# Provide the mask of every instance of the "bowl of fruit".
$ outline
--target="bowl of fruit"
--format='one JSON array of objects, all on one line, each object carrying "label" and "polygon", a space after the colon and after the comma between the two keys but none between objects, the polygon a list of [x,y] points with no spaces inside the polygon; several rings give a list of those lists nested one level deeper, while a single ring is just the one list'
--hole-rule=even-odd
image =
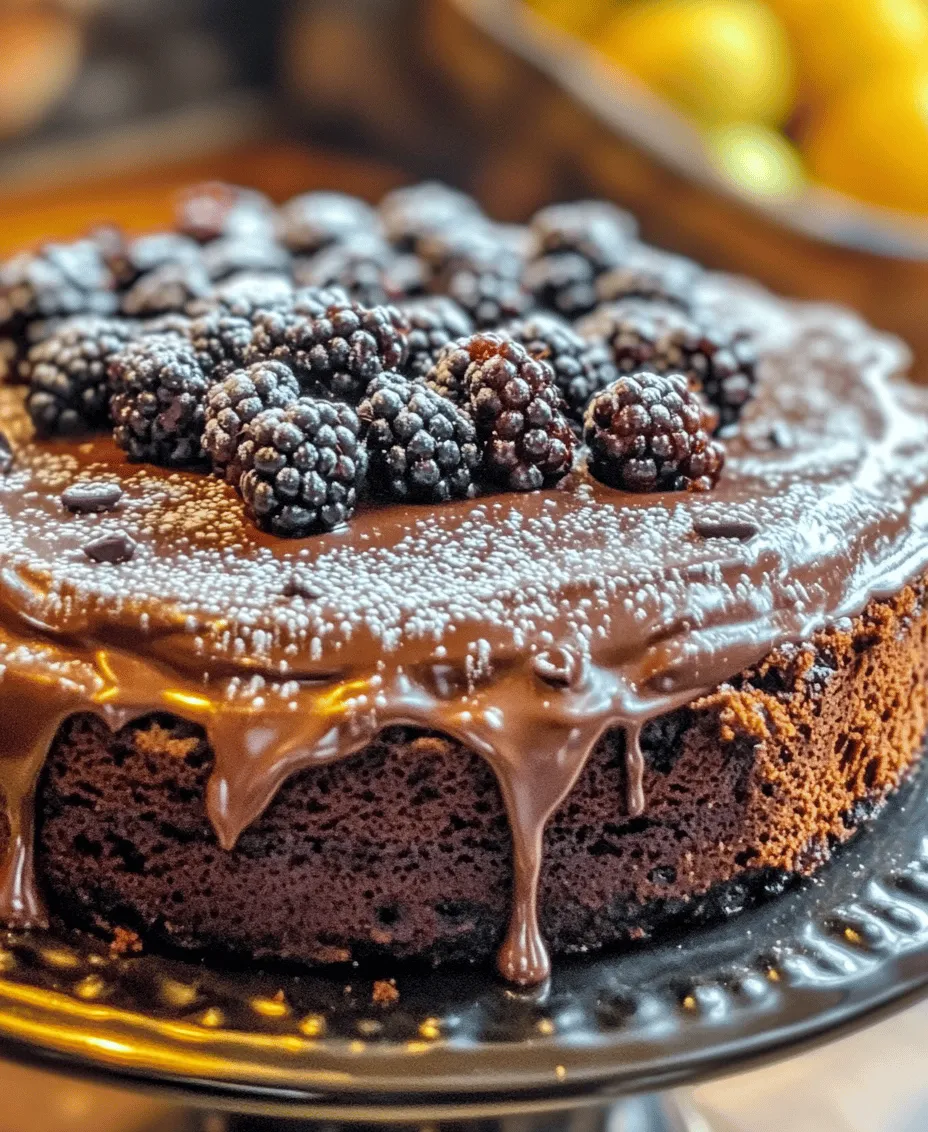
[{"label": "bowl of fruit", "polygon": [[728,270],[744,270],[783,292],[849,303],[913,344],[919,369],[928,377],[928,329],[923,315],[928,297],[928,4],[923,0],[506,0],[445,0],[430,38],[435,56],[491,132],[482,183],[497,187],[493,208],[515,212],[533,204],[534,192],[608,195],[636,210],[649,237]]}]

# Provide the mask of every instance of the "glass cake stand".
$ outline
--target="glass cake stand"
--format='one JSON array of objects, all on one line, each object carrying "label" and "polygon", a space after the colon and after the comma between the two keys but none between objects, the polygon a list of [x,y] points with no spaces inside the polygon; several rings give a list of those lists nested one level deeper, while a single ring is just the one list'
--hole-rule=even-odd
[{"label": "glass cake stand", "polygon": [[820,1042],[904,1005],[928,989],[928,765],[820,876],[725,924],[690,929],[675,939],[623,953],[557,962],[550,984],[530,992],[511,990],[487,972],[428,973],[398,967],[394,982],[377,983],[356,969],[321,975],[223,970],[150,956],[114,956],[93,939],[9,932],[0,947],[0,1055],[170,1094],[186,1107],[170,1131],[183,1128],[265,1130],[300,1122],[361,1125],[388,1122],[433,1129],[443,1121],[465,1121],[485,1132],[504,1126],[508,1132],[687,1132],[707,1127],[666,1091]]}]

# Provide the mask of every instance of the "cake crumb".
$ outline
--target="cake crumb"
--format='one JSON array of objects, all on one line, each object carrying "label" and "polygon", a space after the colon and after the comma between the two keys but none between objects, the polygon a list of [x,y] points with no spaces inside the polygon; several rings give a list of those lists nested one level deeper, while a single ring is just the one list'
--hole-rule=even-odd
[{"label": "cake crumb", "polygon": [[376,980],[373,985],[372,996],[372,1002],[378,1005],[389,1005],[399,1001],[400,994],[393,979],[389,980]]},{"label": "cake crumb", "polygon": [[199,739],[194,736],[186,738],[173,737],[171,731],[162,727],[155,722],[147,729],[143,731],[137,731],[135,735],[135,747],[140,753],[145,754],[157,755],[166,753],[173,758],[182,759],[192,752],[199,743]]},{"label": "cake crumb", "polygon": [[131,954],[139,954],[143,949],[142,939],[134,931],[121,927],[116,927],[109,945],[109,953],[113,958]]}]

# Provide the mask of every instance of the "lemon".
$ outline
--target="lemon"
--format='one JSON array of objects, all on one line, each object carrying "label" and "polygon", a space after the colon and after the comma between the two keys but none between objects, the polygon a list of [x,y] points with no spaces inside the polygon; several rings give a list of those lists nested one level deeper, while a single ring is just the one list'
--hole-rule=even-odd
[{"label": "lemon", "polygon": [[909,69],[928,61],[928,7],[923,0],[769,0],[783,21],[792,39],[802,86],[809,97],[819,102],[885,70]]},{"label": "lemon", "polygon": [[734,123],[710,129],[707,133],[707,142],[719,168],[732,180],[750,192],[767,197],[779,197],[794,194],[803,187],[805,180],[804,167],[798,151],[782,134],[768,127],[754,123]]},{"label": "lemon", "polygon": [[852,89],[825,109],[809,130],[804,148],[810,173],[824,183],[844,193],[878,205],[911,212],[928,213],[928,71],[927,67],[921,70],[884,73]]},{"label": "lemon", "polygon": [[528,5],[544,19],[559,29],[575,36],[586,37],[601,28],[614,8],[614,0],[528,0]]},{"label": "lemon", "polygon": [[784,28],[769,7],[754,0],[636,0],[621,7],[598,42],[605,55],[705,125],[751,120],[777,125],[790,113],[794,97],[794,70],[790,46]]}]

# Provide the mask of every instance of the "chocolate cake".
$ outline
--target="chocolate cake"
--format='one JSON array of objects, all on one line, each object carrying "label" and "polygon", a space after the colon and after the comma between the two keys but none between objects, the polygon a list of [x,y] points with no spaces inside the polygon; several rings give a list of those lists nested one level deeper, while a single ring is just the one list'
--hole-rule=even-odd
[{"label": "chocolate cake", "polygon": [[[132,242],[108,230],[71,249],[40,249],[0,267],[0,323],[11,380],[0,391],[0,847],[0,921],[14,929],[54,921],[162,948],[264,962],[486,962],[493,954],[505,979],[532,985],[548,975],[550,956],[651,938],[675,926],[731,914],[813,872],[881,806],[919,760],[928,715],[928,394],[905,383],[906,349],[838,308],[795,304],[644,248],[627,216],[601,203],[548,208],[526,230],[493,224],[464,196],[429,184],[392,194],[377,211],[329,193],[300,197],[279,214],[258,195],[214,185],[185,195],[176,235]],[[341,269],[320,288],[295,287],[323,258]]]}]

